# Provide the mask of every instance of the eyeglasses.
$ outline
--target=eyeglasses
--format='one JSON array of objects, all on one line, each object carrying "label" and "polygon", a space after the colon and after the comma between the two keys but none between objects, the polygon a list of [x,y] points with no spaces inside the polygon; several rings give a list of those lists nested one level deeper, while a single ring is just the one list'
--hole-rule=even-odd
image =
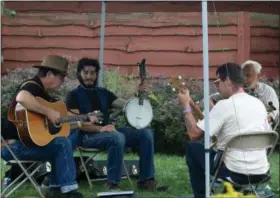
[{"label": "eyeglasses", "polygon": [[215,86],[218,86],[221,80],[220,78],[218,79],[213,82]]}]

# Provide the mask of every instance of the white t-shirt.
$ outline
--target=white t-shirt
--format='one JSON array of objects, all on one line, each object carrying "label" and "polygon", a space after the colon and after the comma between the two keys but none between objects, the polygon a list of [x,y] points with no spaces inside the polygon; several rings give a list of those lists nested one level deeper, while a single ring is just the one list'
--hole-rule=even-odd
[{"label": "white t-shirt", "polygon": [[[217,149],[223,150],[231,138],[236,135],[245,132],[265,131],[270,129],[267,118],[267,112],[265,107],[263,103],[258,99],[245,93],[237,93],[227,99],[221,100],[213,107],[209,113],[210,132],[210,136],[217,136]],[[224,160],[224,162],[227,168],[232,171],[235,172],[248,175],[249,174],[257,175],[266,173],[269,168],[269,164],[267,160],[266,152],[265,150],[247,151],[231,150],[226,153]],[[204,131],[204,120],[202,120],[197,123],[198,127]]]}]

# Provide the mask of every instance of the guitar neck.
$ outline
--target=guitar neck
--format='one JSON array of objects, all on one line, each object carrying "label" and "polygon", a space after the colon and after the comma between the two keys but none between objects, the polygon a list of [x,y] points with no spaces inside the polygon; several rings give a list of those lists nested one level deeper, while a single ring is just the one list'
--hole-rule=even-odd
[{"label": "guitar neck", "polygon": [[204,117],[203,113],[201,111],[197,105],[196,105],[192,99],[191,98],[190,105],[194,111],[197,115],[200,120],[202,120]]},{"label": "guitar neck", "polygon": [[75,122],[80,121],[84,121],[88,120],[88,115],[77,115],[73,116],[65,116],[61,117],[60,122],[61,123]]}]

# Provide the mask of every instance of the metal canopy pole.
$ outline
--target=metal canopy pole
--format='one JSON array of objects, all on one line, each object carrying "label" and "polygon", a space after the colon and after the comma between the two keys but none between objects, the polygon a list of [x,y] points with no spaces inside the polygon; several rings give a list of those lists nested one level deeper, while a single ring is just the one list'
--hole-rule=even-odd
[{"label": "metal canopy pole", "polygon": [[205,145],[205,177],[206,197],[210,197],[210,152],[209,154],[210,145],[209,128],[210,130],[209,121],[209,69],[208,48],[208,18],[207,13],[208,15],[207,6],[207,1],[203,0],[205,1],[202,1],[202,18],[203,38],[203,68],[204,88],[204,101],[205,119],[204,125],[205,131],[204,135]]},{"label": "metal canopy pole", "polygon": [[103,72],[104,56],[104,44],[105,28],[106,11],[106,5],[105,1],[102,1],[101,19],[100,38],[100,46],[99,57],[100,69],[98,77],[98,86],[102,87],[103,85]]}]

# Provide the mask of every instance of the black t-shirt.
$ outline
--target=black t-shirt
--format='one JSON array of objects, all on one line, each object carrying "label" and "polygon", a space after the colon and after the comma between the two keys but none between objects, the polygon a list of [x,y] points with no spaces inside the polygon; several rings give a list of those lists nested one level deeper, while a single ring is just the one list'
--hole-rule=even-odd
[{"label": "black t-shirt", "polygon": [[[57,100],[53,98],[48,94],[46,93],[43,85],[39,77],[37,76],[34,77],[34,78],[24,81],[19,88],[20,89],[16,92],[18,93],[23,90],[27,91],[36,97],[40,97],[50,102],[53,102]],[[17,131],[13,124],[9,121],[7,119],[3,119],[1,123],[1,133],[4,139],[19,139]],[[28,81],[32,81],[36,83],[29,82],[25,84],[24,83]]]},{"label": "black t-shirt", "polygon": [[[91,109],[88,110],[88,112],[91,112],[97,110],[101,111],[101,105],[99,100],[95,89],[85,89],[87,97],[88,97],[89,101],[92,101]],[[80,112],[80,105],[79,105],[77,93],[76,93],[75,90],[71,91],[67,94],[65,102],[68,109],[72,110],[74,109],[78,109]],[[109,90],[105,89],[105,91],[109,93],[105,94],[109,97],[107,98],[108,104],[106,105],[110,108],[108,109],[112,108],[112,104],[117,98],[117,96]]]},{"label": "black t-shirt", "polygon": [[26,83],[18,92],[22,90],[28,91],[29,92],[35,97],[40,97],[50,102],[52,102],[56,101],[56,99],[51,97],[45,90],[43,85],[39,77],[37,76],[35,76],[35,77],[24,82],[23,84],[28,81],[32,81],[37,83],[38,84],[32,83]]}]

